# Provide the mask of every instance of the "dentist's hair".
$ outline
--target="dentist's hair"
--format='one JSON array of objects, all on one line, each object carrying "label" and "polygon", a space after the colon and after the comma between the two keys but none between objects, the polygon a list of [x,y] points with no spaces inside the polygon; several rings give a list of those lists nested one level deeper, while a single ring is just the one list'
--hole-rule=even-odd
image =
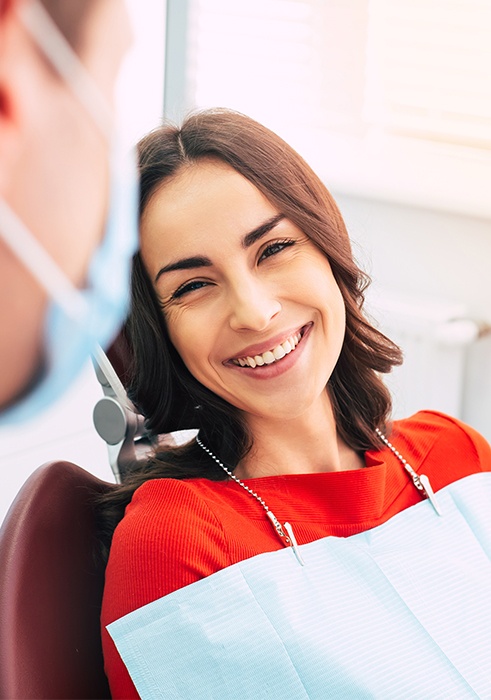
[{"label": "dentist's hair", "polygon": [[[327,385],[339,433],[348,445],[358,451],[381,446],[375,430],[386,432],[391,406],[390,395],[379,375],[402,361],[400,349],[370,324],[362,311],[364,291],[370,281],[354,262],[347,230],[335,202],[322,182],[302,158],[276,134],[248,117],[232,111],[219,109],[200,112],[188,117],[180,127],[165,125],[148,134],[139,144],[140,178],[140,217],[144,215],[149,199],[185,167],[204,159],[216,159],[229,165],[255,185],[275,207],[306,234],[328,259],[346,306],[346,332],[340,356]],[[132,305],[126,329],[134,356],[129,392],[132,399],[145,417],[148,428],[154,435],[180,429],[199,428],[204,441],[228,466],[235,467],[251,447],[252,439],[238,410],[200,384],[187,369],[169,339],[163,313],[139,254],[134,259],[132,282]],[[126,503],[135,488],[146,479],[165,476],[180,478],[203,476],[219,480],[227,477],[193,442],[187,446],[158,453],[145,465],[126,478]]]},{"label": "dentist's hair", "polygon": [[101,0],[40,0],[62,33],[77,53],[84,45],[86,38],[86,24],[91,14],[96,8],[97,4]]}]

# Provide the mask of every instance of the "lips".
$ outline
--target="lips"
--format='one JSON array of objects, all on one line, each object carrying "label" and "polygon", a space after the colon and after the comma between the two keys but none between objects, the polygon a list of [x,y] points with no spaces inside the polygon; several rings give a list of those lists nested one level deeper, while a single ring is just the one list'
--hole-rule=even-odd
[{"label": "lips", "polygon": [[289,354],[294,352],[308,326],[304,326],[298,331],[289,334],[285,339],[280,342],[272,341],[270,348],[262,352],[258,352],[254,353],[252,345],[250,349],[246,349],[245,353],[249,351],[248,353],[230,360],[230,362],[236,366],[254,368],[272,364],[279,361]]}]

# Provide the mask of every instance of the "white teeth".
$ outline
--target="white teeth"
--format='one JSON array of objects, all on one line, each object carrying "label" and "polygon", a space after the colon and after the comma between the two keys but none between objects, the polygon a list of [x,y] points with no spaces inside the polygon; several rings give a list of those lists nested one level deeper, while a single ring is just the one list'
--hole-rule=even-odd
[{"label": "white teeth", "polygon": [[301,333],[296,333],[274,348],[254,357],[249,356],[232,361],[242,367],[249,367],[254,368],[257,366],[269,365],[281,359],[294,350],[300,341],[302,337]]}]

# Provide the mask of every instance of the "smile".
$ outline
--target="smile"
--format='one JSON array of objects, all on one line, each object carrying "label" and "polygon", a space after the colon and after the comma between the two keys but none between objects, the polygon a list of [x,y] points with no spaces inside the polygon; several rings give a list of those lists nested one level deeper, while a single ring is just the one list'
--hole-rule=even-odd
[{"label": "smile", "polygon": [[230,361],[237,366],[254,368],[273,364],[279,362],[287,355],[295,351],[305,332],[305,327],[298,332],[293,334],[286,339],[281,343],[261,354],[251,356],[241,357]]}]

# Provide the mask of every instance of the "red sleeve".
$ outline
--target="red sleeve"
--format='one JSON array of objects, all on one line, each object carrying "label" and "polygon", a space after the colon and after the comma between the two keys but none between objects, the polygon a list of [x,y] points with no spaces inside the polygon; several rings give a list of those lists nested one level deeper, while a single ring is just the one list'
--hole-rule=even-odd
[{"label": "red sleeve", "polygon": [[447,471],[452,469],[456,471],[455,478],[459,478],[467,473],[476,473],[480,471],[491,471],[491,446],[483,436],[472,427],[453,417],[434,411],[425,411],[421,413],[431,422],[440,425],[446,429],[440,438],[448,451]]},{"label": "red sleeve", "polygon": [[473,446],[476,455],[477,461],[481,471],[491,471],[491,446],[484,437],[473,428],[455,419],[455,422],[467,435]]},{"label": "red sleeve", "polygon": [[425,473],[430,479],[434,490],[438,490],[458,480],[483,471],[491,471],[491,448],[486,439],[474,429],[457,419],[439,412],[426,410],[418,413],[406,420],[394,422],[394,429],[397,440],[396,446],[414,468],[421,473]]},{"label": "red sleeve", "polygon": [[231,564],[221,525],[207,505],[185,482],[171,479],[148,481],[136,491],[123,519],[115,530],[107,569],[101,620],[105,666],[113,698],[140,698],[120,657],[105,627],[128,613],[169,593],[209,575]]}]

